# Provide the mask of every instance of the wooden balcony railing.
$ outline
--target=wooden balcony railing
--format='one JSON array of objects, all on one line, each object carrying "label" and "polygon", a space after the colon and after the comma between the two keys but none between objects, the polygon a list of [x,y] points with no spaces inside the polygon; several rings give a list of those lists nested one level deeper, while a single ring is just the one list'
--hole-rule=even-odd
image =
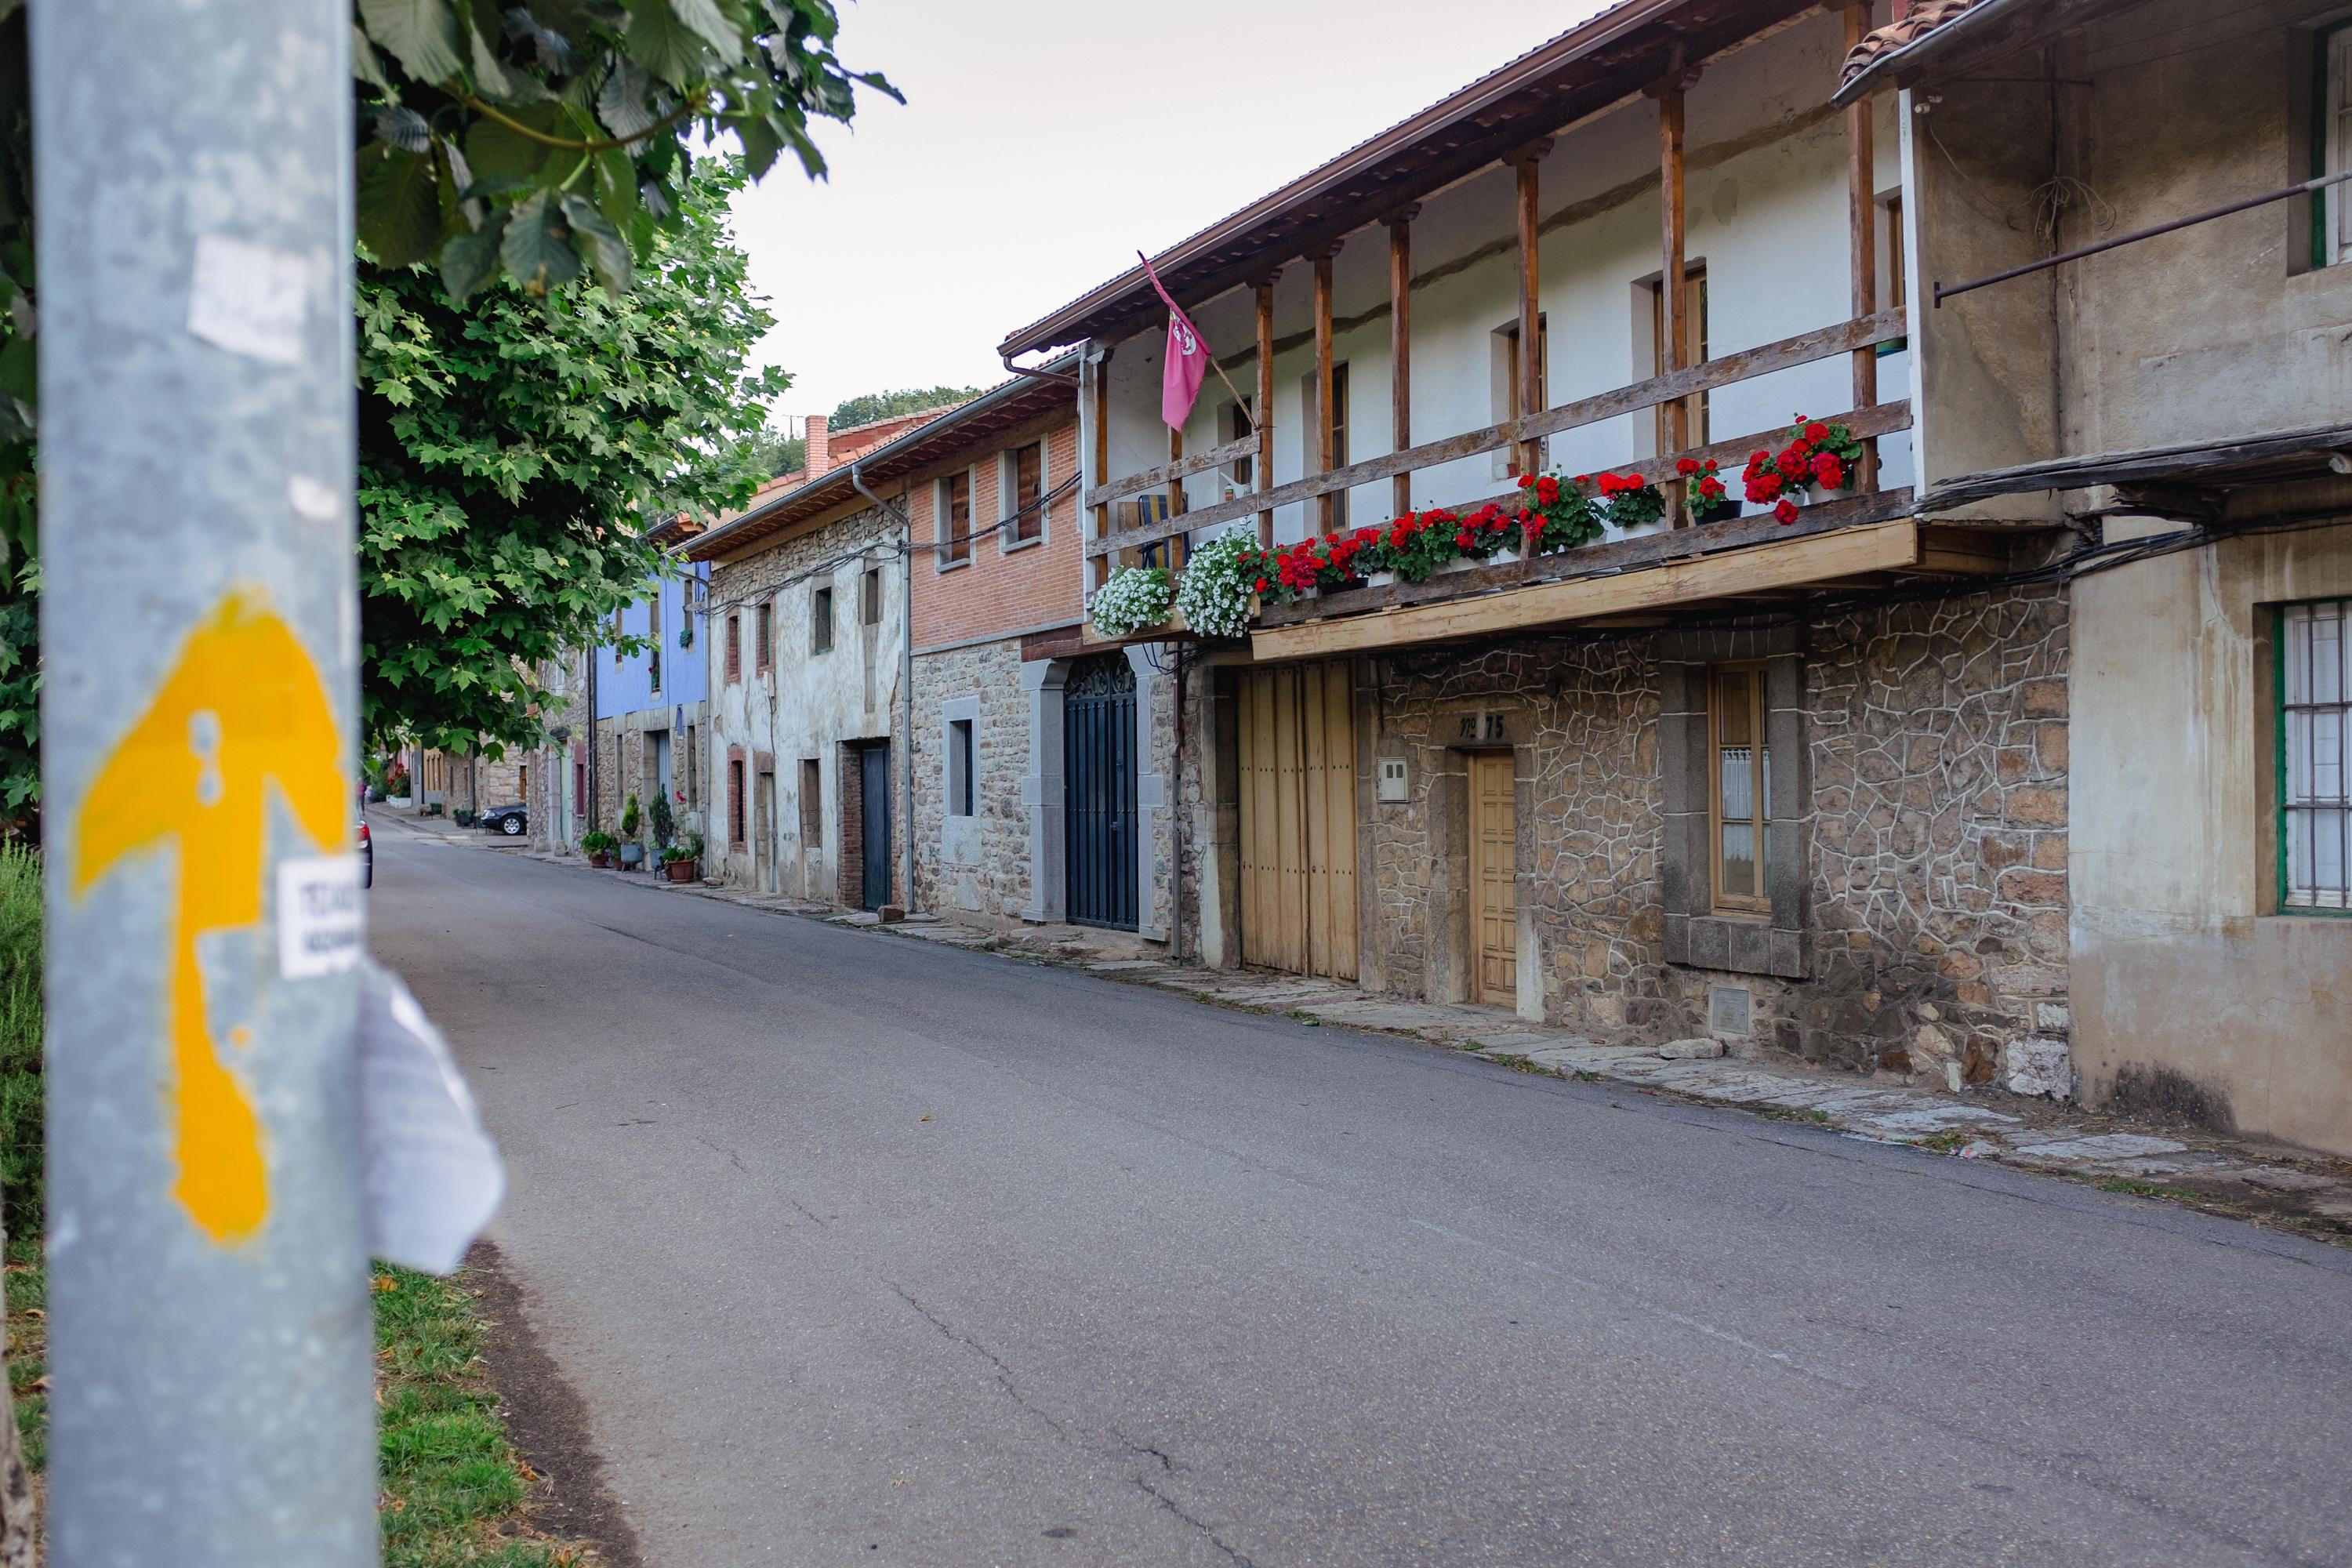
[{"label": "wooden balcony railing", "polygon": [[[1250,493],[1171,514],[1122,531],[1102,531],[1085,546],[1088,558],[1112,557],[1173,535],[1203,528],[1632,414],[1759,376],[1866,350],[1906,335],[1905,312],[1889,310],[1740,352],[1508,421],[1364,460],[1281,484],[1268,485],[1262,430],[1233,443],[1098,486],[1086,496],[1088,507],[1106,509],[1115,500],[1158,488],[1242,458],[1254,458],[1258,487]],[[1681,460],[1739,462],[1759,444],[1779,438],[1777,428],[1612,467],[1613,471],[1636,472],[1652,480],[1672,480]],[[1895,400],[1822,417],[1846,424],[1859,438],[1873,439],[1910,426],[1908,401]]]}]

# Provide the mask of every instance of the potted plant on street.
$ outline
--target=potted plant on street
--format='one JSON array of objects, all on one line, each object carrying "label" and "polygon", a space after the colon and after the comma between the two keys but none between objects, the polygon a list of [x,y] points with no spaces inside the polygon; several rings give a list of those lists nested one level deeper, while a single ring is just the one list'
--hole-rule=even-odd
[{"label": "potted plant on street", "polygon": [[458,826],[470,829],[475,824],[478,814],[471,808],[467,807],[456,808],[452,815]]},{"label": "potted plant on street", "polygon": [[667,845],[661,852],[663,871],[667,879],[674,882],[687,882],[696,879],[698,873],[698,858],[704,845],[700,834],[688,834],[686,843]]},{"label": "potted plant on street", "polygon": [[633,793],[626,799],[621,821],[620,865],[624,870],[643,865],[646,847],[637,839],[643,819],[638,797]]},{"label": "potted plant on street", "polygon": [[612,835],[600,831],[591,831],[582,837],[580,843],[582,850],[588,856],[592,866],[600,868],[609,868],[613,862],[613,851],[616,842]]}]

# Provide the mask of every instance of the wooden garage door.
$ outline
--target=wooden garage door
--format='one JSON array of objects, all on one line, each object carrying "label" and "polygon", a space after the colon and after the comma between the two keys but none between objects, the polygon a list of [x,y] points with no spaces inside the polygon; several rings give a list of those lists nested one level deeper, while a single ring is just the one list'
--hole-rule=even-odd
[{"label": "wooden garage door", "polygon": [[1242,951],[1245,963],[1352,981],[1358,973],[1356,791],[1351,690],[1347,663],[1337,661],[1244,671],[1239,702]]}]

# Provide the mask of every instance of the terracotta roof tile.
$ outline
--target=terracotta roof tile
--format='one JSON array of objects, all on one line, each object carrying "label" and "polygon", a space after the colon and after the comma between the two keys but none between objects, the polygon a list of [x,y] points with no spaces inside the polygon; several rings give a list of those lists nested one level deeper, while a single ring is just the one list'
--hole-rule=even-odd
[{"label": "terracotta roof tile", "polygon": [[1904,16],[1866,35],[1847,55],[1841,73],[1841,84],[1851,82],[1885,56],[1907,46],[1979,4],[1979,0],[1917,0]]}]

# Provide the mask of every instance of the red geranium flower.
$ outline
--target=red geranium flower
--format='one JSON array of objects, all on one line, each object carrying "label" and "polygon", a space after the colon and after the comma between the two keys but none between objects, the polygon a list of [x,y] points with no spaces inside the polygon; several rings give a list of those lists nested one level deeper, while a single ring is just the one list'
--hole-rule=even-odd
[{"label": "red geranium flower", "polygon": [[1803,430],[1804,437],[1810,441],[1818,443],[1826,440],[1829,436],[1828,426],[1816,421],[1806,424]]},{"label": "red geranium flower", "polygon": [[1524,489],[1529,488],[1534,482],[1534,476],[1526,474],[1521,474],[1517,482],[1517,488]]},{"label": "red geranium flower", "polygon": [[1260,576],[1255,579],[1255,591],[1263,594],[1268,587],[1268,581],[1265,576]]},{"label": "red geranium flower", "polygon": [[1695,460],[1686,458],[1678,460],[1676,467],[1678,475],[1687,477],[1699,472],[1700,465]]},{"label": "red geranium flower", "polygon": [[1456,532],[1455,541],[1457,546],[1465,549],[1471,548],[1475,542],[1474,535],[1466,530]]},{"label": "red geranium flower", "polygon": [[1803,470],[1803,459],[1793,447],[1780,455],[1776,465],[1780,474],[1790,479],[1798,477]]},{"label": "red geranium flower", "polygon": [[1792,500],[1782,499],[1774,509],[1774,515],[1778,522],[1783,525],[1792,524],[1799,517],[1799,509]]},{"label": "red geranium flower", "polygon": [[1823,451],[1814,454],[1811,466],[1814,481],[1824,487],[1836,487],[1843,479],[1843,466],[1834,454]]}]

